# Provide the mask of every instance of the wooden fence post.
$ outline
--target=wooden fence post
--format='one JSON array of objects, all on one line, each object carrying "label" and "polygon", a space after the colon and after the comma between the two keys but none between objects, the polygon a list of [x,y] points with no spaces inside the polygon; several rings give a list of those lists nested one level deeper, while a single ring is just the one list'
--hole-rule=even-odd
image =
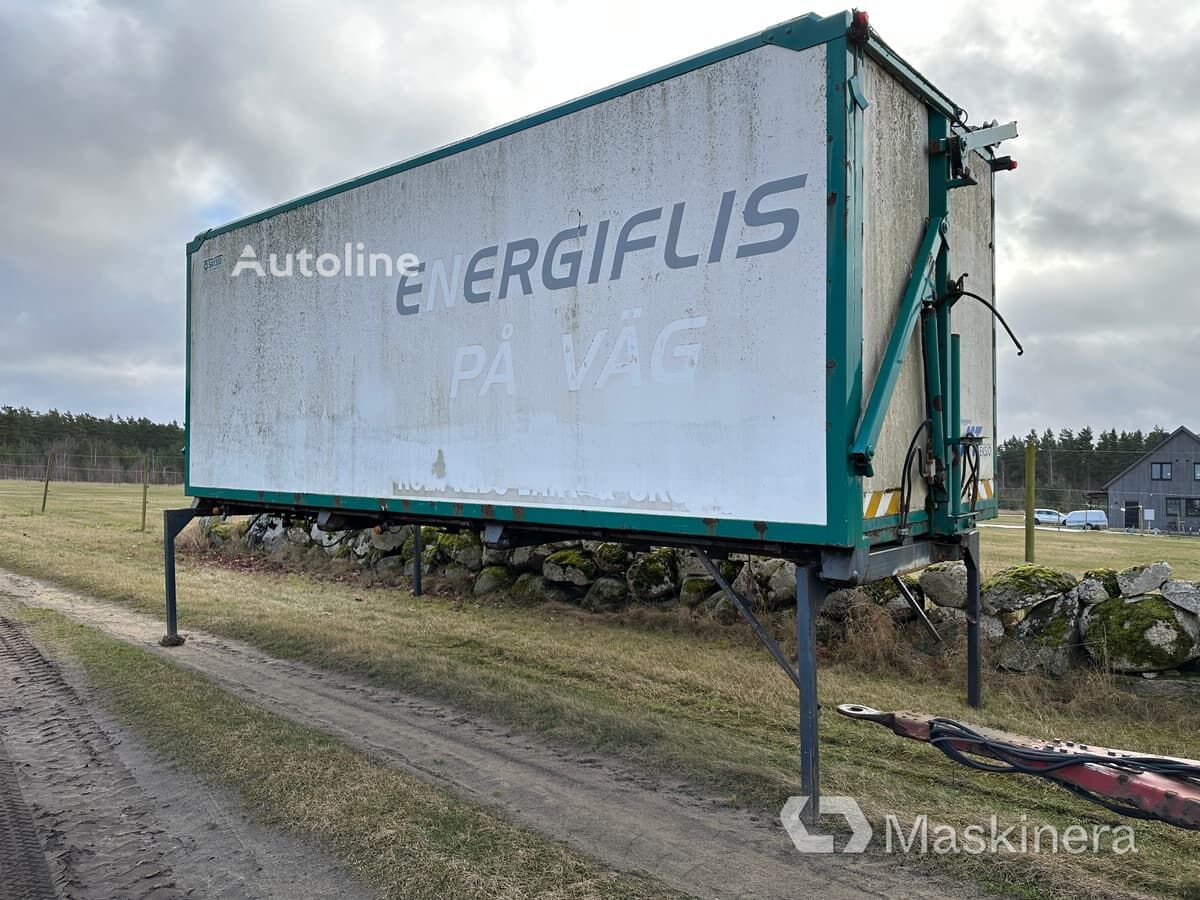
[{"label": "wooden fence post", "polygon": [[47,455],[41,511],[43,514],[46,512],[48,496],[48,490],[51,477],[51,470],[53,455],[53,451],[48,451]]},{"label": "wooden fence post", "polygon": [[141,524],[140,531],[145,532],[146,528],[149,482],[149,455],[143,455],[143,492],[141,514]]},{"label": "wooden fence post", "polygon": [[1025,563],[1035,563],[1035,530],[1036,522],[1035,511],[1036,445],[1032,440],[1027,442],[1025,450]]}]

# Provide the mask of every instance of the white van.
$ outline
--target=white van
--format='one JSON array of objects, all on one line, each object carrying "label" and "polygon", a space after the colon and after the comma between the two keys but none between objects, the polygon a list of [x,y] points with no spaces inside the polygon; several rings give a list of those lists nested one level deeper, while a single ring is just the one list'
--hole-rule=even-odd
[{"label": "white van", "polygon": [[1109,525],[1106,513],[1102,510],[1091,509],[1073,511],[1067,514],[1063,521],[1063,525],[1068,528],[1077,528],[1083,530],[1096,530],[1107,529]]}]

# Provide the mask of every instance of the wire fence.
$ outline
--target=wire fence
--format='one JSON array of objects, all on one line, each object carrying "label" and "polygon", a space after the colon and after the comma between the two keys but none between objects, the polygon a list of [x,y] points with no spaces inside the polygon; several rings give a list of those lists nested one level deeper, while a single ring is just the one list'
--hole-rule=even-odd
[{"label": "wire fence", "polygon": [[179,485],[183,484],[184,460],[183,454],[166,454],[158,453],[115,455],[101,455],[54,451],[43,453],[31,452],[0,453],[0,479],[63,482],[126,484]]}]

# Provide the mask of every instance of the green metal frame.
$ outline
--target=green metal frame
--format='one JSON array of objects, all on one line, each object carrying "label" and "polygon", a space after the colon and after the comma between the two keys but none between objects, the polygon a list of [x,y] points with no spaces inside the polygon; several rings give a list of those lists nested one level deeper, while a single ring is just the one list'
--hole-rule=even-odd
[{"label": "green metal frame", "polygon": [[[825,44],[827,50],[828,204],[827,227],[827,484],[826,525],[708,519],[684,516],[390,498],[344,496],[232,489],[191,485],[190,466],[185,466],[185,494],[206,500],[394,515],[541,525],[833,548],[859,548],[896,539],[895,523],[885,518],[863,523],[862,474],[847,451],[857,438],[863,398],[862,344],[862,219],[863,97],[857,81],[866,52],[877,58],[880,51],[873,38],[864,45],[848,40],[851,12],[822,17],[810,14],[493,130],[201,233],[187,245],[186,452],[191,449],[191,258],[209,238],[377,181],[764,46],[778,46],[798,51]],[[919,75],[890,54],[889,71],[933,110],[958,109]],[[929,532],[930,524],[920,512],[909,516],[914,535]],[[933,531],[945,534],[943,518],[934,514]]]}]

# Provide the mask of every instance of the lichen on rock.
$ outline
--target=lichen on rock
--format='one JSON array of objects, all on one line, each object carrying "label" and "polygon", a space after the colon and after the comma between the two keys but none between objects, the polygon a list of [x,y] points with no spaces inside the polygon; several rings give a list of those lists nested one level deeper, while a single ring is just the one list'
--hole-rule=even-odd
[{"label": "lichen on rock", "polygon": [[473,592],[475,596],[483,596],[507,589],[512,585],[513,579],[507,567],[500,565],[486,566],[481,570],[474,583]]},{"label": "lichen on rock", "polygon": [[581,587],[586,587],[594,581],[597,574],[597,566],[581,549],[563,549],[555,552],[548,557],[543,565],[542,573],[545,578],[555,583],[568,583]]},{"label": "lichen on rock", "polygon": [[628,569],[626,578],[630,593],[635,599],[645,602],[662,601],[675,593],[675,552],[669,548],[658,548],[637,557]]},{"label": "lichen on rock", "polygon": [[1002,570],[987,580],[981,587],[981,604],[984,612],[995,615],[1034,606],[1054,595],[1065,593],[1076,586],[1076,580],[1072,575],[1034,564],[1022,564]]},{"label": "lichen on rock", "polygon": [[1127,597],[1139,596],[1159,589],[1171,578],[1172,572],[1171,566],[1166,561],[1160,561],[1151,564],[1139,566],[1131,566],[1118,573],[1116,577],[1118,583],[1120,596]]},{"label": "lichen on rock", "polygon": [[1027,609],[1020,620],[1006,631],[998,649],[998,665],[1007,670],[1021,672],[1035,672],[1060,677],[1070,670],[1079,656],[1079,640],[1078,625],[1080,613],[1080,602],[1075,591],[1068,591]]},{"label": "lichen on rock", "polygon": [[1106,662],[1114,671],[1130,673],[1160,671],[1177,667],[1200,656],[1200,623],[1194,615],[1172,605],[1161,594],[1152,593],[1135,598],[1112,598],[1102,603],[1085,608],[1080,619],[1080,627],[1085,649],[1094,660],[1102,664]]}]

